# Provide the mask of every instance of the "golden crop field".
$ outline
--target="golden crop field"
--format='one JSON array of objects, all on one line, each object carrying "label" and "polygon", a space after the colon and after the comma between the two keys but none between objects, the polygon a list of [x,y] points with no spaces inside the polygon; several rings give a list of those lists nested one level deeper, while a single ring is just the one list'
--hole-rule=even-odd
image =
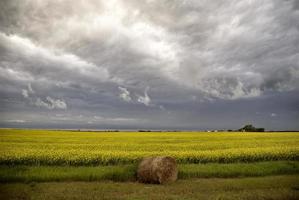
[{"label": "golden crop field", "polygon": [[197,132],[87,132],[65,131],[33,130],[24,130],[2,129],[0,132],[0,164],[17,165],[15,164],[34,165],[102,165],[134,163],[146,156],[165,155],[174,156],[181,163],[203,163],[212,162],[219,163],[242,162],[269,161],[276,160],[299,160],[299,133],[292,132],[288,133],[248,133],[226,132],[215,133]]}]

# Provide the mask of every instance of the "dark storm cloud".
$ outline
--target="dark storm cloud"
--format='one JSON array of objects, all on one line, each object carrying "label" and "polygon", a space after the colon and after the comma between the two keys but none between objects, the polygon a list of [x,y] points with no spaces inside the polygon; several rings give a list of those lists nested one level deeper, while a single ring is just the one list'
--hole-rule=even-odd
[{"label": "dark storm cloud", "polygon": [[[3,108],[1,116],[2,123],[13,124],[40,123],[56,125],[59,121],[71,124],[135,127],[139,124],[144,127],[183,127],[187,128],[216,127],[213,123],[219,123],[226,127],[232,126],[234,120],[229,117],[222,122],[213,108],[218,107],[217,112],[234,116],[229,110],[236,112],[246,112],[233,104],[239,102],[246,102],[246,110],[251,111],[259,101],[261,105],[266,104],[265,98],[270,99],[282,94],[289,95],[299,89],[299,13],[297,0],[234,1],[185,1],[177,0],[153,1],[122,0],[104,1],[73,1],[5,0],[0,2],[0,82],[1,104]],[[257,112],[266,113],[261,120],[266,123],[281,115],[275,109],[261,106]],[[279,118],[282,122],[295,129],[299,126],[285,122],[295,120],[298,114],[290,114],[291,118]],[[289,107],[289,102],[286,96],[277,106]],[[248,121],[257,116],[252,113],[248,117]],[[36,92],[31,95],[29,85]],[[298,105],[292,104],[295,113]],[[225,105],[221,101],[232,102]]]}]

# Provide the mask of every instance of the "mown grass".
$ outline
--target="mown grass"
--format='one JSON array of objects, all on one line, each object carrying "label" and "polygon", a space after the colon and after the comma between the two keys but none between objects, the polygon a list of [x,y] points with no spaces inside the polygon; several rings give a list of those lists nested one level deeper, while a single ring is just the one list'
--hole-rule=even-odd
[{"label": "mown grass", "polygon": [[86,132],[64,131],[0,129],[0,164],[11,165],[58,165],[81,166],[132,164],[136,163],[144,157],[151,156],[166,155],[175,157],[179,163],[226,163],[268,161],[283,160],[299,160],[299,133],[228,133],[178,132],[153,132],[149,133],[127,132]]},{"label": "mown grass", "polygon": [[[120,181],[136,181],[136,165],[121,165],[119,166],[108,166],[88,167],[80,166],[82,167],[60,166],[0,166],[0,182],[36,182],[59,181],[101,181],[105,180]],[[217,177],[222,178],[247,177],[256,176],[279,175],[286,174],[299,174],[299,162],[293,161],[272,161],[270,162],[248,163],[215,164],[217,163],[201,164],[183,164],[179,165],[179,179],[202,178],[213,178]]]},{"label": "mown grass", "polygon": [[283,200],[295,200],[299,199],[299,175],[285,176],[260,177],[225,179],[214,178],[208,179],[198,179],[180,180],[174,183],[165,185],[150,185],[140,184],[133,182],[118,183],[109,181],[97,182],[54,182],[22,184],[20,183],[0,184],[0,199],[13,200],[32,200],[36,199],[41,200],[52,200],[56,199],[65,200],[69,199],[76,200],[92,200],[96,199],[111,200],[141,200],[145,199],[166,200],[193,200],[198,199],[221,200]]}]

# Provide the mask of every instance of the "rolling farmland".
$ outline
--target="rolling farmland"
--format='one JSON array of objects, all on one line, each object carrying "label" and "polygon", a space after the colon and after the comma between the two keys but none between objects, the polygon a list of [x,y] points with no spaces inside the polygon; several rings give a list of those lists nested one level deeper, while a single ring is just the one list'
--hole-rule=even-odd
[{"label": "rolling farmland", "polygon": [[[0,129],[0,199],[29,199],[33,197],[39,199],[96,199],[100,196],[106,196],[106,199],[171,199],[181,199],[182,195],[187,196],[191,199],[220,199],[255,199],[256,195],[261,199],[298,199],[298,184],[297,180],[299,172],[299,133],[251,133],[223,132],[217,133],[195,132],[89,132],[69,131],[29,130]],[[175,157],[178,162],[178,182],[160,187],[140,184],[136,183],[136,172],[137,164],[144,156],[166,155]],[[173,196],[169,196],[169,191],[179,191],[175,193],[171,192]],[[151,187],[160,192],[152,192]],[[136,188],[141,191],[136,193]]]}]

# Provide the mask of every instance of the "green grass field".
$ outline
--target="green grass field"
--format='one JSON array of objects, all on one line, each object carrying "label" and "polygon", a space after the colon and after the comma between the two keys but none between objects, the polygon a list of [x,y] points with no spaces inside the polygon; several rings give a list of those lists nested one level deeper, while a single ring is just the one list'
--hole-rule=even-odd
[{"label": "green grass field", "polygon": [[[298,195],[299,155],[299,133],[295,132],[283,133],[279,132],[267,133],[249,133],[227,132],[216,133],[194,132],[88,132],[66,131],[29,130],[0,129],[0,195],[4,195],[4,199],[56,199],[96,199],[97,195],[107,196],[107,199],[117,199],[118,195],[112,196],[116,189],[112,186],[122,188],[117,193],[123,193],[125,199],[147,199],[145,194],[151,196],[150,192],[156,187],[159,192],[149,199],[196,199],[200,198],[219,199],[297,199]],[[144,157],[159,155],[173,156],[177,159],[179,170],[179,182],[167,186],[148,186],[136,183],[136,170],[138,162]],[[171,190],[182,191],[183,197],[177,194],[167,195]],[[278,181],[278,177],[286,184],[279,187],[273,181]],[[73,197],[74,187],[81,192],[78,197]],[[142,193],[132,191],[134,187],[139,188]],[[39,193],[49,187],[50,193]],[[102,190],[98,191],[100,187],[106,187],[107,191]],[[81,188],[87,188],[83,192]],[[257,196],[252,195],[251,192],[255,193]],[[127,194],[130,190],[132,195]],[[246,186],[247,181],[250,186]],[[198,184],[194,188],[193,184]]]},{"label": "green grass field", "polygon": [[289,176],[285,175],[283,176],[252,177],[248,178],[230,178],[222,179],[216,178],[179,180],[174,183],[166,185],[147,185],[134,182],[113,182],[109,181],[93,182],[57,182],[35,183],[26,184],[22,183],[18,183],[0,184],[0,199],[20,200],[68,200],[95,200],[99,199],[106,200],[149,200],[147,199],[156,200],[226,200],[299,200],[299,176],[295,175]]},{"label": "green grass field", "polygon": [[[112,166],[0,166],[0,182],[6,183],[9,182],[23,182],[27,183],[34,182],[45,182],[53,181],[57,182],[66,181],[101,181],[105,180],[122,181],[136,181],[136,165],[114,165]],[[247,163],[238,163],[220,164],[216,163],[200,164],[180,164],[178,177],[179,179],[202,178],[227,178],[248,177],[252,177],[272,175],[286,175],[299,174],[299,162],[295,161],[267,161],[269,162]]]}]

